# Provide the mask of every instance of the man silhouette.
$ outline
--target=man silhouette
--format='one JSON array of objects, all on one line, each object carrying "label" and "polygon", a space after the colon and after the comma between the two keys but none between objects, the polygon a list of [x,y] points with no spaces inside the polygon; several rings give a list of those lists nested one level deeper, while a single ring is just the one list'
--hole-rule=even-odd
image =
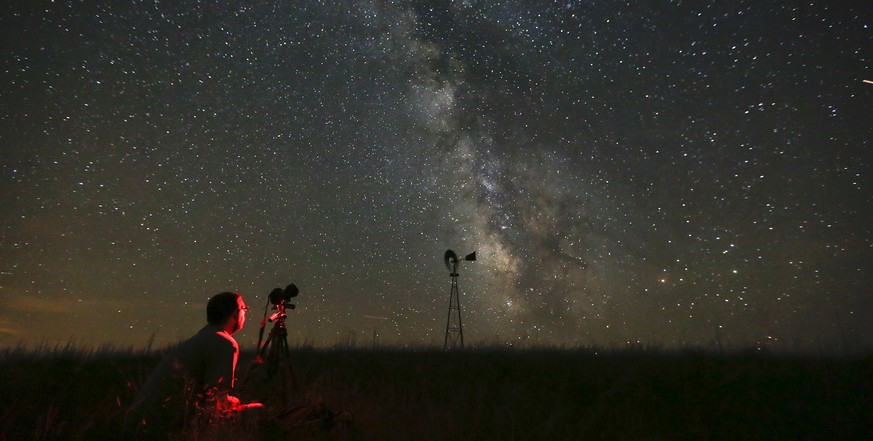
[{"label": "man silhouette", "polygon": [[[191,425],[198,426],[219,426],[251,410],[264,407],[259,403],[241,404],[239,399],[232,394],[235,381],[235,372],[239,354],[239,347],[232,335],[243,328],[248,308],[239,293],[223,292],[212,297],[207,304],[207,324],[196,334],[176,347],[165,356],[143,386],[125,418],[125,433],[138,439],[162,437]],[[203,427],[192,427],[197,431]]]}]

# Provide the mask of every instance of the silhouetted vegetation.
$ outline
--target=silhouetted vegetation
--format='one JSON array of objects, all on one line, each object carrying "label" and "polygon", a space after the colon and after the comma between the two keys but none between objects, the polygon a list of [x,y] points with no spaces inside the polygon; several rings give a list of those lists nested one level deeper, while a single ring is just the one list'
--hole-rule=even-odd
[{"label": "silhouetted vegetation", "polygon": [[[573,349],[569,350],[532,349],[520,350],[483,349],[460,351],[381,349],[325,349],[297,348],[291,356],[300,385],[297,401],[324,405],[333,410],[347,410],[354,415],[353,430],[342,437],[357,440],[706,440],[873,440],[873,357],[858,355],[849,357],[795,356],[754,353],[719,354],[695,351]],[[50,350],[6,350],[0,353],[0,388],[5,400],[0,413],[0,439],[117,439],[126,406],[160,357],[158,352],[107,350],[85,351],[67,347]],[[336,435],[295,435],[293,439],[334,439]],[[248,362],[241,360],[240,369],[244,371]]]}]

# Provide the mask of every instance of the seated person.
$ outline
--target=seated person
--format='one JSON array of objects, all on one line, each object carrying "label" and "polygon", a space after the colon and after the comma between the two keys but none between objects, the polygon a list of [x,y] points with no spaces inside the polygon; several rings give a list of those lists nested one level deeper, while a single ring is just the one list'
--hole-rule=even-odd
[{"label": "seated person", "polygon": [[189,425],[220,425],[253,410],[264,408],[260,403],[241,404],[239,399],[231,393],[234,387],[236,367],[240,348],[232,335],[244,327],[247,308],[240,294],[233,292],[223,292],[212,297],[207,304],[207,324],[197,334],[180,344],[167,354],[144,384],[125,418],[125,434],[136,439],[151,437],[167,437],[168,433],[178,431]]}]

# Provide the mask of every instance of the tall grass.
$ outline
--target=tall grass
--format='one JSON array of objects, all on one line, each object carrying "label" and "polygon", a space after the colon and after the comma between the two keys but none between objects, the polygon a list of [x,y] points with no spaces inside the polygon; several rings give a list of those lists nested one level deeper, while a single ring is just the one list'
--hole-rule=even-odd
[{"label": "tall grass", "polygon": [[[824,440],[873,440],[873,358],[863,355],[839,357],[774,355],[753,352],[715,353],[696,351],[670,351],[638,347],[627,349],[578,348],[571,350],[541,349],[509,350],[494,348],[446,352],[434,349],[332,349],[296,348],[291,359],[301,387],[294,396],[298,403],[318,404],[354,415],[353,430],[341,437],[358,440],[695,440],[699,439]],[[5,400],[0,413],[0,439],[52,440],[57,439],[117,439],[125,409],[160,357],[160,352],[110,349],[90,350],[62,347],[33,350],[11,349],[0,352],[0,390]],[[296,433],[292,439],[336,439],[340,435]],[[244,370],[248,361],[242,360],[239,367]]]},{"label": "tall grass", "polygon": [[160,358],[157,354],[131,350],[119,350],[106,347],[95,350],[67,346],[51,348],[43,347],[31,350],[19,348],[3,350],[0,354],[0,393],[4,399],[0,416],[0,439],[18,440],[103,439],[117,438],[126,405],[130,402],[149,371]]}]

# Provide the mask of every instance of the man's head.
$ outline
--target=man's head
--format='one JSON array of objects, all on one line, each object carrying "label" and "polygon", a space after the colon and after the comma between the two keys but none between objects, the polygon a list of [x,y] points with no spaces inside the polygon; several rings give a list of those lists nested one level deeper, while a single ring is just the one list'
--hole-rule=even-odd
[{"label": "man's head", "polygon": [[223,292],[212,297],[207,304],[207,322],[211,324],[219,327],[231,334],[243,328],[245,320],[245,314],[248,309],[239,293],[233,292]]}]

